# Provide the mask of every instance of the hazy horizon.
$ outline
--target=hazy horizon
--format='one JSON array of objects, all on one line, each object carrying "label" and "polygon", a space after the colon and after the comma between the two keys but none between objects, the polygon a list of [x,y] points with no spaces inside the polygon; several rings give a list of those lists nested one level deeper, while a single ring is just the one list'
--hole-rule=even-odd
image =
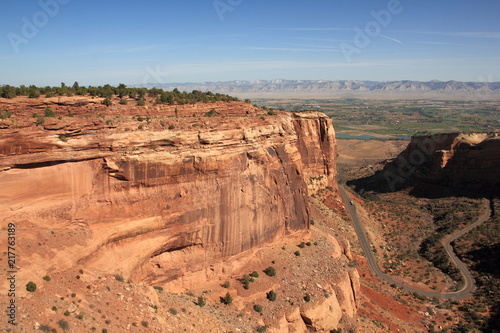
[{"label": "hazy horizon", "polygon": [[124,83],[128,85],[269,80],[326,80],[395,81],[399,80],[487,82],[500,81],[500,24],[497,19],[500,3],[491,0],[475,3],[466,0],[441,2],[401,0],[344,2],[336,1],[318,1],[314,3],[299,1],[272,3],[262,1],[222,0],[179,2],[152,1],[146,2],[122,1],[118,4],[94,1],[81,2],[73,0],[31,0],[5,3],[0,28],[1,84],[19,85],[58,86],[63,82],[70,84],[77,80],[81,86]]}]

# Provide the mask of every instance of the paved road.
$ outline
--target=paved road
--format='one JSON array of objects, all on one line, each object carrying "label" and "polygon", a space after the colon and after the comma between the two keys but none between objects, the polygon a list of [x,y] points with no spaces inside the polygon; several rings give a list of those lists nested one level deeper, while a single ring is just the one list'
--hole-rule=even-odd
[{"label": "paved road", "polygon": [[352,220],[359,240],[368,262],[370,268],[376,276],[385,281],[407,291],[428,297],[434,297],[457,300],[471,297],[476,288],[474,279],[464,263],[460,261],[453,251],[451,243],[471,230],[475,227],[489,219],[491,212],[488,204],[483,215],[474,223],[450,236],[445,240],[444,245],[445,250],[451,260],[459,269],[464,279],[465,284],[461,290],[454,292],[442,292],[426,291],[410,287],[393,280],[382,271],[378,265],[365,232],[357,216],[355,205],[350,205],[350,199],[345,190],[339,186],[339,190]]}]

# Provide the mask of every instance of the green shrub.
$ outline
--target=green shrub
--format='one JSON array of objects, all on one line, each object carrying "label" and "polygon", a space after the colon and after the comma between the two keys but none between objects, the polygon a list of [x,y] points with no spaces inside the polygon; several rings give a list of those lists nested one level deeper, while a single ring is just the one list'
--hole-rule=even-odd
[{"label": "green shrub", "polygon": [[127,105],[128,104],[128,100],[124,99],[121,99],[119,102],[119,104],[123,105]]},{"label": "green shrub", "polygon": [[147,328],[149,326],[147,321],[141,321],[141,324],[142,326]]},{"label": "green shrub", "polygon": [[115,274],[114,276],[116,280],[120,282],[124,282],[124,280],[123,276],[122,276],[119,274]]},{"label": "green shrub", "polygon": [[259,277],[259,273],[257,271],[253,271],[250,275],[251,277],[258,278]]},{"label": "green shrub", "polygon": [[256,303],[253,307],[254,311],[259,312],[257,313],[261,313],[263,311],[263,307],[261,305],[257,304]]},{"label": "green shrub", "polygon": [[51,279],[50,276],[47,275],[43,277],[43,280],[48,281],[52,280]]},{"label": "green shrub", "polygon": [[169,125],[168,129],[171,130],[175,129],[175,127],[172,123],[171,125]]},{"label": "green shrub", "polygon": [[146,103],[146,101],[142,98],[138,100],[137,103],[138,106],[144,106]]},{"label": "green shrub", "polygon": [[305,303],[306,302],[310,302],[311,301],[311,297],[308,293],[304,298]]},{"label": "green shrub", "polygon": [[212,109],[204,114],[206,115],[204,116],[208,117],[212,117],[216,115],[217,113],[215,109]]},{"label": "green shrub", "polygon": [[277,296],[277,294],[272,290],[268,292],[266,298],[267,296],[267,299],[271,301],[275,301]]},{"label": "green shrub", "polygon": [[295,251],[294,254],[296,256],[300,256],[300,251]]},{"label": "green shrub", "polygon": [[70,312],[69,311],[65,311],[64,314],[64,316],[70,316]]},{"label": "green shrub", "polygon": [[298,247],[303,248],[307,245],[306,244],[305,242],[301,242],[298,246]]},{"label": "green shrub", "polygon": [[227,305],[231,304],[233,300],[229,292],[227,292],[224,298],[221,299],[222,303]]},{"label": "green shrub", "polygon": [[57,311],[57,307],[55,306],[53,306],[52,309],[52,311],[56,312]]},{"label": "green shrub", "polygon": [[223,285],[222,283],[222,287],[227,288],[231,287],[230,286],[230,282],[229,281],[225,281]]},{"label": "green shrub", "polygon": [[276,275],[276,271],[274,267],[269,267],[264,270],[264,271],[268,276],[272,277]]},{"label": "green shrub", "polygon": [[159,286],[154,286],[153,288],[161,292],[163,292],[164,288],[163,290],[163,287]]},{"label": "green shrub", "polygon": [[53,111],[51,109],[47,107],[44,111],[44,116],[47,117],[55,117],[55,115]]},{"label": "green shrub", "polygon": [[36,291],[37,286],[36,285],[34,282],[30,281],[31,282],[28,282],[26,286],[26,290],[29,292],[33,292]]}]

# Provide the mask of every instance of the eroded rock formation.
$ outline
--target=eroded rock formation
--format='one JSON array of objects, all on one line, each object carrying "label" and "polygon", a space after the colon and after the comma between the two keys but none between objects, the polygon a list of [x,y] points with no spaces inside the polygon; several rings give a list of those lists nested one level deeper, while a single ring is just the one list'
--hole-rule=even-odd
[{"label": "eroded rock formation", "polygon": [[[208,280],[219,274],[230,274],[233,268],[223,264],[223,260],[276,241],[292,233],[307,230],[309,226],[308,192],[319,186],[335,186],[335,137],[330,119],[319,113],[281,114],[274,116],[258,117],[252,107],[243,103],[229,103],[229,116],[160,118],[155,112],[148,121],[138,122],[136,118],[104,114],[99,117],[49,118],[43,125],[35,126],[33,120],[19,119],[16,126],[10,125],[0,130],[0,184],[0,210],[4,221],[14,222],[24,240],[20,246],[22,274],[42,276],[48,272],[78,267],[120,275],[134,282],[156,285],[172,284],[186,289],[201,279]],[[242,112],[236,116],[233,110],[242,107]]]},{"label": "eroded rock formation", "polygon": [[498,172],[500,164],[500,133],[448,133],[413,137],[409,145],[398,157],[395,162],[400,174],[410,173],[419,179],[430,182],[444,184],[459,188],[493,194],[500,194],[500,173]]}]

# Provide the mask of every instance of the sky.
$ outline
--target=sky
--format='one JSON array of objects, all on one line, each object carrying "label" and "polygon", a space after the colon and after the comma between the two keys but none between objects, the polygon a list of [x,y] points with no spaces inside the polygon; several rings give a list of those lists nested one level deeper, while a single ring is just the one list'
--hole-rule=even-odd
[{"label": "sky", "polygon": [[160,0],[142,1],[120,0],[24,0],[20,1],[3,1],[0,16],[0,84],[20,85],[59,86],[62,81],[69,85],[76,81],[81,85],[125,84],[130,85],[213,81],[290,79],[295,80],[363,80],[386,81],[397,80],[440,81],[500,81],[500,1],[496,0],[342,0]]}]

